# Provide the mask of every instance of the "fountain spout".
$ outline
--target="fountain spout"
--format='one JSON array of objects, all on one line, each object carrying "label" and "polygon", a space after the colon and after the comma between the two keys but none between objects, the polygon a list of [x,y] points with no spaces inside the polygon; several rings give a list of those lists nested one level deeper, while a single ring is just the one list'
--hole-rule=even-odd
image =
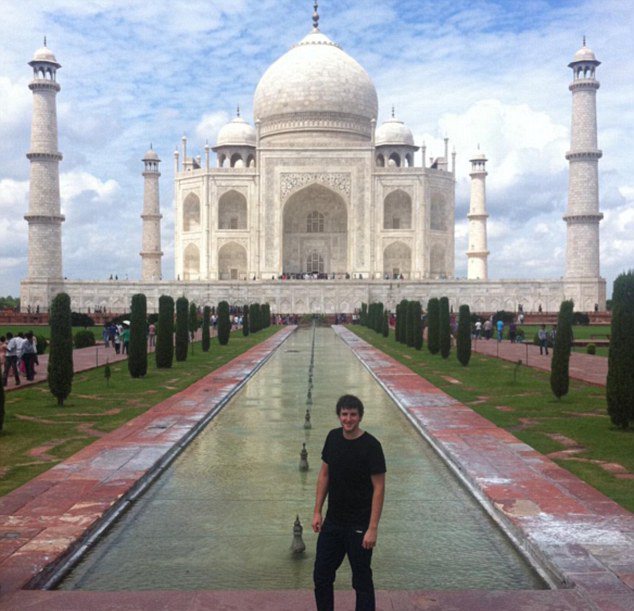
[{"label": "fountain spout", "polygon": [[305,443],[303,443],[303,445],[302,449],[300,453],[300,457],[299,470],[302,471],[308,471],[309,467],[308,460],[307,461],[308,454]]},{"label": "fountain spout", "polygon": [[312,429],[312,425],[311,421],[310,410],[308,409],[307,408],[305,416],[304,429]]},{"label": "fountain spout", "polygon": [[293,527],[293,539],[291,549],[294,554],[301,554],[305,551],[306,547],[304,542],[302,538],[303,528],[299,519],[299,517],[297,514]]}]

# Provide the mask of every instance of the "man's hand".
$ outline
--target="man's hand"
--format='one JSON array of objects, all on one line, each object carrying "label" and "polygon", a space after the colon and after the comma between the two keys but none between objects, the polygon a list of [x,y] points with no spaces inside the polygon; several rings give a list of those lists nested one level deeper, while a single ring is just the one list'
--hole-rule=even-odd
[{"label": "man's hand", "polygon": [[313,517],[312,524],[312,528],[315,533],[319,533],[321,531],[321,527],[323,522],[323,520],[320,512],[315,512]]},{"label": "man's hand", "polygon": [[366,531],[363,538],[362,545],[363,549],[371,549],[375,547],[377,538],[377,528],[369,527]]}]

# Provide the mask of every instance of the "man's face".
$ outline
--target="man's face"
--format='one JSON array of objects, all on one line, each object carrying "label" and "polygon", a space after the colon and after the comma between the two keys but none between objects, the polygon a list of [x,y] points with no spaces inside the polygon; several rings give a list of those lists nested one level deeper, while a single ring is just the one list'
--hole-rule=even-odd
[{"label": "man's face", "polygon": [[340,422],[342,426],[344,433],[349,434],[356,432],[362,419],[357,409],[354,409],[343,407],[340,412],[339,417]]}]

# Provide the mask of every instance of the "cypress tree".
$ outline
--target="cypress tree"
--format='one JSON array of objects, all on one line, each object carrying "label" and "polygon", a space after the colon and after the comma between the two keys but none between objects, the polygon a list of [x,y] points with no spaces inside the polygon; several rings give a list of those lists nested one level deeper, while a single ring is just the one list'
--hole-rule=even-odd
[{"label": "cypress tree", "polygon": [[174,301],[171,296],[163,295],[159,299],[159,311],[157,329],[155,356],[157,368],[171,368],[174,354]]},{"label": "cypress tree", "polygon": [[360,324],[364,326],[367,326],[367,317],[368,307],[366,303],[362,303],[361,307],[360,318]]},{"label": "cypress tree", "polygon": [[437,354],[440,350],[440,304],[438,298],[431,298],[428,302],[428,349],[431,354]]},{"label": "cypress tree", "polygon": [[246,304],[243,307],[243,315],[242,326],[243,336],[246,336],[245,337],[249,335],[249,324],[250,326],[249,317],[249,306],[250,305]]},{"label": "cypress tree", "polygon": [[211,309],[208,305],[203,308],[202,335],[202,352],[208,352],[210,348],[210,323]]},{"label": "cypress tree", "polygon": [[263,329],[270,327],[271,321],[270,308],[270,304],[266,303],[261,305],[261,324]]},{"label": "cypress tree", "polygon": [[263,328],[262,315],[262,311],[261,304],[257,303],[255,305],[255,311],[256,323],[257,331],[259,331]]},{"label": "cypress tree", "polygon": [[188,313],[189,301],[183,296],[176,300],[176,324],[175,347],[175,358],[177,362],[185,361],[187,357],[189,339],[188,324]]},{"label": "cypress tree", "polygon": [[470,360],[471,354],[471,315],[469,305],[461,305],[459,309],[459,314],[457,336],[457,359],[463,366],[467,366]]},{"label": "cypress tree", "polygon": [[571,301],[562,301],[558,315],[557,332],[554,344],[551,365],[550,383],[553,394],[559,399],[568,393],[569,387],[569,364],[572,342],[572,327],[574,303]]},{"label": "cypress tree", "polygon": [[375,331],[379,334],[383,332],[384,307],[383,303],[379,302],[377,305],[377,310],[375,315],[376,319],[375,324]]},{"label": "cypress tree", "polygon": [[383,313],[382,333],[383,337],[389,337],[389,314],[387,309],[385,309]]},{"label": "cypress tree", "polygon": [[399,334],[398,341],[401,343],[406,344],[407,340],[407,315],[408,301],[404,298],[400,303],[400,312],[399,317],[401,321],[399,329]]},{"label": "cypress tree", "polygon": [[259,330],[257,326],[258,322],[256,310],[256,304],[252,303],[249,307],[249,315],[250,333],[255,333]]},{"label": "cypress tree", "polygon": [[218,318],[217,320],[218,340],[221,346],[228,344],[230,336],[231,326],[229,311],[229,304],[225,301],[221,301],[218,305],[217,314]]},{"label": "cypress tree", "polygon": [[420,301],[416,300],[414,303],[414,318],[415,322],[414,339],[414,348],[421,351],[423,343],[422,311],[422,307]]},{"label": "cypress tree", "polygon": [[608,413],[613,424],[622,429],[627,429],[630,423],[634,418],[634,270],[619,275],[614,282],[613,286],[612,307],[612,317],[606,390]]},{"label": "cypress tree", "polygon": [[405,341],[408,347],[414,347],[415,343],[416,324],[415,317],[415,302],[412,300],[407,302],[406,315],[406,336]]},{"label": "cypress tree", "polygon": [[5,414],[5,398],[4,385],[0,382],[0,431],[3,430]]},{"label": "cypress tree", "polygon": [[49,322],[51,331],[48,366],[48,383],[50,391],[57,400],[58,406],[63,406],[65,400],[71,392],[73,375],[73,346],[70,297],[65,293],[60,293],[53,299],[50,310]]},{"label": "cypress tree", "polygon": [[195,334],[198,328],[198,319],[197,308],[196,303],[192,302],[189,306],[188,325],[189,336],[191,340],[192,354],[194,353],[194,344]]},{"label": "cypress tree", "polygon": [[128,360],[128,369],[132,378],[137,378],[145,376],[147,372],[148,361],[147,354],[147,301],[145,295],[140,293],[132,296],[131,302],[130,325],[130,334]]},{"label": "cypress tree", "polygon": [[449,309],[449,301],[447,297],[441,297],[439,301],[439,335],[441,356],[446,359],[450,355],[451,341],[450,314]]},{"label": "cypress tree", "polygon": [[395,325],[394,338],[398,343],[400,340],[400,332],[401,316],[400,311],[401,313],[401,307],[399,302],[395,308],[395,318],[396,316]]}]

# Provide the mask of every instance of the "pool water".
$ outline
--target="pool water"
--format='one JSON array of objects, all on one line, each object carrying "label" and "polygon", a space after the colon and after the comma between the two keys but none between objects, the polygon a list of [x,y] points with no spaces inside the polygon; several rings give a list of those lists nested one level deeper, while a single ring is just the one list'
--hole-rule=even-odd
[{"label": "pool water", "polygon": [[[318,328],[315,333],[304,329],[294,333],[212,422],[203,430],[148,491],[108,531],[58,587],[89,590],[311,589],[316,536],[310,528],[322,444],[329,429],[339,426],[334,407],[339,395],[350,393],[361,397],[366,411],[362,426],[382,441],[387,463],[385,503],[372,563],[377,589],[478,589],[497,590],[546,588],[544,583],[419,434],[344,343],[330,329]],[[296,514],[304,526],[305,553],[298,557],[290,551]],[[316,342],[311,405],[307,406],[308,376],[312,341]],[[336,578],[338,587],[350,588],[350,569],[345,560]],[[299,471],[300,452],[304,442],[308,450],[309,472]],[[312,430],[303,429],[306,407],[311,407]]]}]

